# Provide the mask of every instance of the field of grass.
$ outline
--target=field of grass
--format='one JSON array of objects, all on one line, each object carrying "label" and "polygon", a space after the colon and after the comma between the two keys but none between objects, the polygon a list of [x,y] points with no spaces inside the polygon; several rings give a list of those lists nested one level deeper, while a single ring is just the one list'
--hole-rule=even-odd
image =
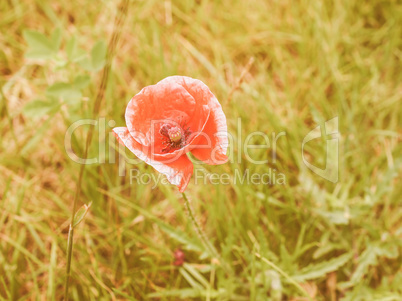
[{"label": "field of grass", "polygon": [[[80,165],[72,159],[71,152],[82,156],[88,131],[94,130],[88,157],[97,159],[96,163],[85,166],[77,208],[92,202],[83,220],[75,227],[69,295],[74,300],[402,300],[402,101],[402,4],[395,0],[285,1],[170,1],[129,1],[127,7],[118,1],[74,1],[8,0],[0,3],[0,300],[62,300],[65,288],[67,239]],[[211,254],[196,232],[184,206],[184,200],[175,186],[164,185],[155,170],[118,145],[111,133],[112,126],[125,126],[124,111],[129,99],[144,87],[176,74],[198,78],[207,84],[221,102],[233,140],[229,148],[230,162],[219,166],[195,164],[195,174],[186,192],[198,222],[219,256]],[[317,125],[325,135],[325,122],[337,117],[339,154],[326,159],[326,135],[307,143],[302,156],[302,141]],[[338,162],[339,180],[331,182],[311,171],[302,158],[319,167]],[[234,181],[240,174],[261,175],[271,172],[271,183],[260,184]],[[270,148],[244,149],[244,144],[267,144],[260,136],[249,137],[252,132],[263,132],[270,137]],[[70,126],[84,119],[94,120],[95,124],[77,127],[70,140],[65,138]],[[106,52],[114,49],[106,87],[101,85],[103,70],[108,70]],[[218,185],[213,177],[227,173],[232,180]],[[134,170],[149,185],[130,179]],[[98,94],[102,97],[98,115],[95,103]],[[179,249],[184,253],[184,261],[177,264]],[[273,174],[284,177],[284,182],[273,181]],[[282,134],[273,148],[274,135]],[[250,160],[269,160],[262,165]]]}]

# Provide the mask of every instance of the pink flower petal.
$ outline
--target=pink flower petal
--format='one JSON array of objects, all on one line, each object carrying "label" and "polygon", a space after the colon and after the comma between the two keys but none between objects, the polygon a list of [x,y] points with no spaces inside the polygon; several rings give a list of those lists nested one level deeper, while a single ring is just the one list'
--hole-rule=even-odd
[{"label": "pink flower petal", "polygon": [[228,159],[226,155],[228,146],[228,142],[226,118],[221,106],[219,102],[210,90],[202,81],[188,77],[182,76],[172,76],[166,78],[157,84],[161,84],[180,85],[194,98],[196,102],[206,105],[210,108],[210,114],[208,120],[203,129],[204,135],[200,135],[192,142],[191,151],[196,158],[205,162],[205,163],[213,165],[226,163]]},{"label": "pink flower petal", "polygon": [[193,173],[193,165],[186,155],[184,154],[173,160],[161,162],[151,158],[148,146],[144,146],[134,139],[126,127],[118,127],[113,129],[114,134],[120,143],[124,145],[140,159],[146,163],[150,165],[159,172],[165,175],[170,183],[174,185],[178,186],[180,192],[183,192],[186,188],[190,180]]}]

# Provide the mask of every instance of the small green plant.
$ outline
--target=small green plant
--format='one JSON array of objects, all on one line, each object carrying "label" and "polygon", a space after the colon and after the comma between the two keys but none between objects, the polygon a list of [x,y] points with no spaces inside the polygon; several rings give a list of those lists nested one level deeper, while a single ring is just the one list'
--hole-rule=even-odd
[{"label": "small green plant", "polygon": [[[61,49],[62,41],[62,31],[57,29],[48,37],[39,32],[30,30],[25,30],[23,35],[28,45],[28,49],[26,53],[25,58],[43,61],[53,67],[45,71],[55,79],[66,78],[71,79],[68,81],[55,81],[48,86],[42,95],[42,99],[31,101],[26,104],[23,111],[25,116],[36,119],[40,118],[46,115],[52,115],[58,111],[64,104],[70,114],[76,114],[82,106],[84,99],[84,91],[91,83],[94,74],[102,69],[106,62],[106,52],[107,48],[105,42],[99,41],[94,45],[89,53],[79,47],[77,39],[75,35],[66,42],[64,49]],[[85,112],[81,114],[85,117]]]}]

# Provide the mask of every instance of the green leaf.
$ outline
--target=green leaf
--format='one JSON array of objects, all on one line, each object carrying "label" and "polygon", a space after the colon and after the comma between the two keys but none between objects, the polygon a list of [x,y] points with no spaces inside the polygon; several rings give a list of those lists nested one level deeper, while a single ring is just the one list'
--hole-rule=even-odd
[{"label": "green leaf", "polygon": [[187,263],[184,263],[183,266],[192,277],[193,278],[203,285],[203,287],[208,287],[210,286],[208,280],[206,280],[199,270],[194,267],[194,266]]},{"label": "green leaf", "polygon": [[92,204],[92,200],[88,205],[84,204],[75,214],[74,219],[73,229],[75,227],[83,220]]},{"label": "green leaf", "polygon": [[349,224],[350,216],[347,211],[336,210],[336,211],[331,212],[319,209],[315,209],[314,211],[326,220],[336,225],[345,225]]},{"label": "green leaf", "polygon": [[336,270],[342,266],[350,260],[353,254],[351,253],[346,253],[336,258],[326,261],[315,264],[310,265],[302,269],[299,274],[293,276],[292,278],[297,281],[300,282],[307,280],[318,278],[324,276],[328,273]]},{"label": "green leaf", "polygon": [[105,65],[106,61],[106,57],[107,49],[106,44],[102,41],[98,41],[93,47],[91,51],[91,57],[86,57],[84,56],[77,60],[76,61],[82,68],[88,71],[97,71],[101,69]]},{"label": "green leaf", "polygon": [[378,265],[378,257],[386,257],[391,259],[395,259],[399,256],[398,247],[390,243],[386,244],[378,243],[374,243],[369,245],[366,249],[359,257],[359,262],[357,267],[351,277],[350,281],[339,284],[339,287],[343,289],[350,287],[360,282],[367,273],[369,266],[374,266]]},{"label": "green leaf", "polygon": [[90,83],[90,77],[87,75],[80,75],[82,76],[77,76],[74,80],[73,84],[74,88],[81,90],[87,87]]},{"label": "green leaf", "polygon": [[47,89],[46,94],[47,96],[56,98],[56,99],[64,101],[71,103],[76,103],[81,100],[82,95],[79,89],[76,88],[72,85],[68,83],[59,82],[54,84]]},{"label": "green leaf", "polygon": [[70,61],[75,62],[85,58],[86,54],[86,52],[78,47],[77,39],[74,37],[67,42],[66,49],[67,56]]},{"label": "green leaf", "polygon": [[28,44],[28,50],[25,56],[29,58],[42,59],[49,59],[53,57],[56,52],[51,41],[45,36],[43,34],[36,31],[26,30],[22,33],[24,38]]},{"label": "green leaf", "polygon": [[84,70],[89,71],[94,71],[93,68],[93,66],[91,62],[91,59],[87,57],[84,57],[78,60],[77,61],[77,62]]},{"label": "green leaf", "polygon": [[394,259],[398,257],[399,255],[398,246],[392,243],[387,243],[389,244],[380,245],[376,248],[376,252],[378,256],[383,257],[389,258],[390,259]]},{"label": "green leaf", "polygon": [[361,280],[364,275],[365,275],[367,270],[370,265],[377,265],[378,261],[377,260],[378,256],[382,256],[390,258],[394,258],[398,256],[398,252],[397,248],[393,249],[388,247],[388,245],[382,245],[378,244],[373,244],[369,245],[367,249],[363,252],[359,258],[359,263],[356,269],[351,278],[351,283],[356,283]]},{"label": "green leaf", "polygon": [[65,48],[67,56],[69,60],[73,60],[75,51],[76,51],[77,47],[77,42],[75,37],[72,37],[67,43]]},{"label": "green leaf", "polygon": [[159,226],[161,230],[162,230],[167,234],[173,239],[184,245],[186,250],[192,250],[200,252],[202,252],[202,250],[199,245],[198,245],[192,240],[183,232],[177,229],[171,227],[163,223],[158,223]]},{"label": "green leaf", "polygon": [[324,244],[323,243],[319,244],[321,245],[313,254],[313,258],[316,259],[317,259],[325,255],[334,250],[339,250],[343,249],[343,246],[340,244],[335,244],[328,242]]},{"label": "green leaf", "polygon": [[201,296],[201,293],[199,289],[188,288],[184,288],[182,289],[164,290],[159,292],[151,293],[147,295],[148,298],[152,298],[171,297],[177,297],[181,299],[187,299],[199,297]]},{"label": "green leaf", "polygon": [[0,65],[2,65],[2,69],[4,70],[8,70],[6,71],[9,72],[9,62],[7,56],[3,50],[4,49],[0,49]]},{"label": "green leaf", "polygon": [[68,61],[63,59],[59,57],[55,57],[54,60],[54,61],[56,64],[56,70],[60,70],[64,68],[67,65]]},{"label": "green leaf", "polygon": [[124,297],[124,300],[133,301],[138,301],[137,299],[120,290],[116,288],[112,288],[112,289],[114,293],[123,297]]},{"label": "green leaf", "polygon": [[51,41],[53,49],[56,53],[59,49],[61,44],[61,32],[60,28],[56,28],[58,29],[55,29],[51,36]]},{"label": "green leaf", "polygon": [[46,115],[54,109],[58,107],[58,103],[51,102],[49,101],[39,100],[35,100],[27,103],[23,109],[23,113],[26,117],[36,119],[40,118]]},{"label": "green leaf", "polygon": [[[207,294],[207,290],[205,289],[191,288],[182,288],[184,289],[162,290],[158,292],[151,293],[146,296],[149,298],[153,298],[172,297],[176,297],[175,300],[179,299],[186,300],[199,297],[205,297]],[[208,294],[212,299],[214,299],[218,298],[226,293],[225,289],[220,289],[218,290],[212,290],[208,291]]]},{"label": "green leaf", "polygon": [[359,263],[350,280],[350,281],[338,284],[339,288],[345,289],[352,286],[357,283],[362,279],[370,265],[376,265],[377,263],[377,259],[376,248],[374,245],[370,245],[361,255],[359,258]]},{"label": "green leaf", "polygon": [[91,59],[92,67],[94,71],[98,71],[99,70],[105,65],[106,59],[107,48],[105,42],[101,41],[100,41],[96,43],[92,49],[91,54]]}]

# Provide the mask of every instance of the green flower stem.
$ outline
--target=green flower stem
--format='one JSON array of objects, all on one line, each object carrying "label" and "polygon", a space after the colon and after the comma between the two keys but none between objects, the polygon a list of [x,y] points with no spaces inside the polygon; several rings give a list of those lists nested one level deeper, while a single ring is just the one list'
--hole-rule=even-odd
[{"label": "green flower stem", "polygon": [[193,224],[195,230],[201,239],[204,245],[207,249],[211,256],[217,259],[221,262],[222,261],[220,256],[216,249],[214,247],[208,240],[205,233],[197,222],[194,214],[192,210],[191,205],[185,193],[182,193],[183,197],[185,201],[185,205],[188,212],[190,218]]}]

